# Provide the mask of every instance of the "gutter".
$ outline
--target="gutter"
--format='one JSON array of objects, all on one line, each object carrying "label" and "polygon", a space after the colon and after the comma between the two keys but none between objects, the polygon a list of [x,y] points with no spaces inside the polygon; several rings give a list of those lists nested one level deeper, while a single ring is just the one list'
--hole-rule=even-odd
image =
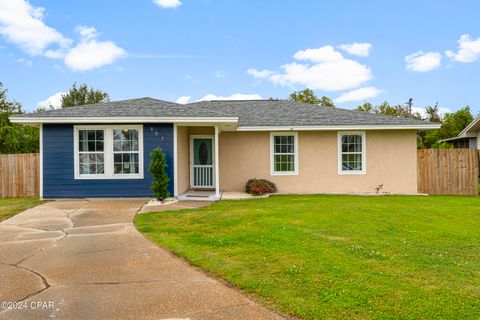
[{"label": "gutter", "polygon": [[425,124],[421,125],[341,125],[319,126],[250,126],[238,127],[236,131],[328,131],[351,130],[428,130],[439,129],[441,125],[439,124]]}]

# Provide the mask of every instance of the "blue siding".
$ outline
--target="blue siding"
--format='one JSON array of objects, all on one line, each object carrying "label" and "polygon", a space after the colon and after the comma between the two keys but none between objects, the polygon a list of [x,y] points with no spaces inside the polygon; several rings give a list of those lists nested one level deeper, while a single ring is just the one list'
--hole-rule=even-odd
[{"label": "blue siding", "polygon": [[67,124],[44,124],[43,129],[43,187],[44,198],[69,198],[100,197],[152,197],[150,186],[152,179],[148,169],[150,158],[149,154],[154,148],[159,147],[163,149],[167,156],[167,173],[170,178],[169,192],[173,195],[173,124],[143,124],[144,144],[144,179],[112,179],[74,180],[74,148],[73,125]]}]

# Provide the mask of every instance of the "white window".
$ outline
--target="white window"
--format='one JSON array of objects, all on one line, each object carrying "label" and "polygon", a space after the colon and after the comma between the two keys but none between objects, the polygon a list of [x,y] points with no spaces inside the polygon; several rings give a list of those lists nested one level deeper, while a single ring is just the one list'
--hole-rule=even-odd
[{"label": "white window", "polygon": [[143,172],[143,133],[142,126],[136,125],[124,126],[111,125],[107,126],[75,126],[74,133],[74,153],[75,179],[142,179],[144,175]]},{"label": "white window", "polygon": [[298,138],[297,133],[271,133],[270,139],[271,147],[271,175],[297,175],[298,171]]},{"label": "white window", "polygon": [[79,173],[82,175],[103,175],[105,171],[104,161],[105,157],[104,152],[104,129],[93,130],[83,129],[78,131],[79,155]]},{"label": "white window", "polygon": [[113,129],[113,141],[114,163],[114,174],[139,174],[139,138],[138,129]]},{"label": "white window", "polygon": [[365,149],[365,132],[352,131],[354,132],[338,132],[338,157],[339,161],[338,170],[339,174],[363,174],[366,172]]}]

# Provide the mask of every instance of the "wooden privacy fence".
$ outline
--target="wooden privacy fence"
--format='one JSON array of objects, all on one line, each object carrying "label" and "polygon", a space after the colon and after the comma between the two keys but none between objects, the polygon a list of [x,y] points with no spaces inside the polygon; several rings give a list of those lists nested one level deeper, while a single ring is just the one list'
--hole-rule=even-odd
[{"label": "wooden privacy fence", "polygon": [[39,163],[39,154],[0,154],[0,198],[15,197],[20,197],[39,196],[39,176],[40,172]]},{"label": "wooden privacy fence", "polygon": [[478,195],[478,153],[477,149],[424,149],[418,151],[417,155],[418,193],[434,194],[466,195]]}]

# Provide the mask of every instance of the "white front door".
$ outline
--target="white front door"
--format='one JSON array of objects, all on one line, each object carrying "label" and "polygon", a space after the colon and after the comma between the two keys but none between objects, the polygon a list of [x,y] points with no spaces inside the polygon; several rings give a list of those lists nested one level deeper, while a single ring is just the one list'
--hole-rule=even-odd
[{"label": "white front door", "polygon": [[214,140],[213,136],[191,136],[190,143],[190,180],[192,188],[215,188],[214,164]]}]

